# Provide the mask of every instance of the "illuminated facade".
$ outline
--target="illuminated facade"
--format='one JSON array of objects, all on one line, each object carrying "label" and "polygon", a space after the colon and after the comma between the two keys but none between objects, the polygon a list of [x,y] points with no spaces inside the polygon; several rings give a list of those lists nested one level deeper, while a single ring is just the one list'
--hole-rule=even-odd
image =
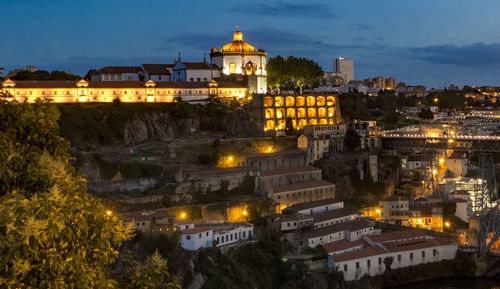
[{"label": "illuminated facade", "polygon": [[260,121],[264,132],[269,132],[285,131],[287,124],[297,130],[302,129],[307,125],[330,124],[338,124],[341,120],[340,113],[337,106],[338,100],[336,95],[311,95],[255,95],[254,100],[255,118]]},{"label": "illuminated facade", "polygon": [[89,81],[81,80],[77,82],[73,81],[13,81],[9,79],[3,83],[2,91],[11,94],[18,102],[34,102],[37,98],[48,99],[55,103],[96,102],[113,102],[116,98],[122,102],[133,102],[137,103],[146,102],[172,102],[176,99],[180,99],[187,102],[203,102],[208,101],[210,97],[227,98],[241,98],[247,96],[247,88],[243,83],[235,82],[218,82],[214,81],[206,82],[155,82],[151,80],[146,82],[142,81]]},{"label": "illuminated facade", "polygon": [[261,93],[267,93],[267,82],[266,61],[267,53],[262,49],[257,49],[251,45],[243,41],[243,35],[238,29],[233,36],[233,41],[225,45],[220,49],[212,48],[210,55],[211,64],[220,68],[222,73],[222,77],[236,77],[238,78],[247,77],[248,81],[253,80],[255,89],[250,92]]}]

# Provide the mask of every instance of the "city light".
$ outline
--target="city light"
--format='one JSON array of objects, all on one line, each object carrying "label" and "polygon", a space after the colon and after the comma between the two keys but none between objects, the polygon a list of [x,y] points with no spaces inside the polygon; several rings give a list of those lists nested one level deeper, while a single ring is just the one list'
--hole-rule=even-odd
[{"label": "city light", "polygon": [[267,150],[268,152],[272,152],[272,148],[270,145]]},{"label": "city light", "polygon": [[439,161],[440,164],[443,164],[445,160],[444,158],[440,158]]},{"label": "city light", "polygon": [[432,172],[433,175],[436,175],[437,174],[437,170],[435,168]]},{"label": "city light", "polygon": [[106,215],[111,216],[112,215],[112,211],[111,210],[107,210],[106,213]]},{"label": "city light", "polygon": [[230,155],[228,158],[228,161],[232,161],[233,159],[232,155],[231,157]]},{"label": "city light", "polygon": [[454,140],[453,139],[449,139],[448,141],[450,144],[454,142]]},{"label": "city light", "polygon": [[181,215],[181,218],[185,218],[186,216],[186,214],[185,213],[181,213],[180,217]]},{"label": "city light", "polygon": [[376,213],[381,213],[381,210],[380,209],[376,209]]},{"label": "city light", "polygon": [[434,102],[437,103],[438,102],[438,98],[434,98]]},{"label": "city light", "polygon": [[245,211],[244,209],[242,213],[245,217],[247,214],[246,209]]},{"label": "city light", "polygon": [[417,222],[418,220],[418,223],[422,223],[423,222],[421,218],[418,218]]},{"label": "city light", "polygon": [[450,223],[449,222],[445,222],[445,226],[448,227],[450,226]]}]

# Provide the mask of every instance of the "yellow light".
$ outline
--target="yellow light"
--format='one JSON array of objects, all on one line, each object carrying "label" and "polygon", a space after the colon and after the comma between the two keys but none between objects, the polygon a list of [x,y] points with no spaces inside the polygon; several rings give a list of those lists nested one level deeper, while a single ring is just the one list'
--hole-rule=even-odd
[{"label": "yellow light", "polygon": [[418,223],[422,223],[422,219],[420,218],[416,221],[418,221]]},{"label": "yellow light", "polygon": [[450,134],[453,135],[456,133],[452,130],[451,132],[450,130]]},{"label": "yellow light", "polygon": [[449,222],[445,222],[445,226],[448,227],[450,226],[450,223]]},{"label": "yellow light", "polygon": [[107,210],[106,213],[106,215],[111,216],[112,215],[112,211],[111,210]]},{"label": "yellow light", "polygon": [[437,103],[438,102],[438,98],[434,98],[434,102]]},{"label": "yellow light", "polygon": [[433,175],[436,175],[437,174],[437,170],[435,168],[432,172]]},{"label": "yellow light", "polygon": [[230,155],[228,158],[228,161],[232,161],[233,159],[232,155],[231,157]]},{"label": "yellow light", "polygon": [[242,213],[245,217],[247,214],[246,209],[245,211],[244,209]]},{"label": "yellow light", "polygon": [[448,141],[449,143],[453,143],[455,141],[453,139],[449,139]]},{"label": "yellow light", "polygon": [[445,160],[444,158],[440,158],[439,161],[440,164],[443,164]]},{"label": "yellow light", "polygon": [[376,212],[379,213],[382,211],[380,209],[376,209]]},{"label": "yellow light", "polygon": [[181,218],[185,218],[186,216],[186,214],[185,213],[181,213]]},{"label": "yellow light", "polygon": [[270,145],[267,150],[269,151],[267,152],[271,152],[272,151],[272,147]]}]

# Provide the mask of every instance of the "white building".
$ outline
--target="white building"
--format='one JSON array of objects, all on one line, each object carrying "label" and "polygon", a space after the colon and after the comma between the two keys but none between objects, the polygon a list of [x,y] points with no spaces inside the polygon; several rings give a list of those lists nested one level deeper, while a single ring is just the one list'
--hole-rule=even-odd
[{"label": "white building", "polygon": [[319,245],[322,245],[336,241],[344,239],[351,241],[355,241],[361,239],[363,235],[367,235],[375,233],[376,231],[371,223],[365,219],[361,218],[353,221],[350,221],[316,229],[306,233],[302,236],[299,246],[301,248],[306,248],[308,247],[313,248]]},{"label": "white building", "polygon": [[189,250],[197,250],[203,248],[212,247],[213,237],[213,229],[209,227],[195,227],[195,228],[183,230],[181,232],[181,242],[182,248]]},{"label": "white building", "polygon": [[142,64],[140,68],[141,68],[142,72],[143,80],[147,81],[150,80],[158,82],[163,81],[172,81],[172,77],[174,64]]},{"label": "white building", "polygon": [[204,62],[184,62],[180,61],[176,62],[173,68],[172,81],[179,82],[208,82],[216,78],[218,79],[220,76],[220,69],[215,65]]},{"label": "white building", "polygon": [[213,241],[217,247],[225,246],[243,241],[252,239],[254,234],[254,228],[251,223],[241,223],[217,224],[211,225],[214,229]]},{"label": "white building", "polygon": [[390,269],[396,269],[401,268],[445,260],[451,260],[455,258],[457,250],[457,246],[454,242],[440,239],[438,240],[432,237],[423,235],[421,231],[411,230],[392,233],[384,233],[379,235],[367,236],[363,237],[364,244],[354,242],[343,244],[347,242],[339,242],[337,249],[334,244],[330,244],[325,248],[329,254],[328,261],[328,267],[337,269],[342,272],[346,281],[350,281],[360,279],[365,275],[374,276],[379,275],[384,273],[386,269],[386,262],[392,259]]},{"label": "white building", "polygon": [[248,79],[250,92],[261,93],[267,93],[267,74],[266,70],[267,58],[266,60],[267,54],[264,49],[257,49],[251,45],[243,41],[243,35],[238,29],[233,36],[233,41],[225,45],[220,49],[212,48],[210,55],[211,64],[215,65],[220,68],[222,73],[221,77],[233,77],[238,78],[247,77]]},{"label": "white building", "polygon": [[139,81],[140,79],[141,68],[134,66],[106,66],[92,73],[91,78],[92,81]]},{"label": "white building", "polygon": [[334,72],[340,73],[341,74],[343,78],[345,83],[349,83],[350,81],[354,80],[354,63],[353,59],[338,58],[334,60]]}]

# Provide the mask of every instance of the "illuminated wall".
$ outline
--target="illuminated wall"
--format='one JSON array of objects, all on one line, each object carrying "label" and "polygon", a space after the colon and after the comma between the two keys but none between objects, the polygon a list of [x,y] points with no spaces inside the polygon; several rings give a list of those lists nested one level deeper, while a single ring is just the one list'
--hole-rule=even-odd
[{"label": "illuminated wall", "polygon": [[142,82],[139,81],[135,82],[118,83],[109,84],[112,82],[87,82],[83,80],[76,82],[46,81],[22,81],[16,82],[8,80],[3,83],[2,91],[12,94],[19,102],[33,102],[38,98],[47,98],[56,103],[93,102],[111,102],[115,99],[119,99],[122,102],[172,102],[179,97],[184,101],[202,101],[207,100],[211,96],[223,98],[241,98],[247,96],[247,89],[243,87],[217,87],[217,83],[209,83],[204,87],[169,87],[169,83],[165,82],[156,84],[154,81]]},{"label": "illuminated wall", "polygon": [[290,118],[294,129],[302,129],[305,125],[328,124],[335,124],[339,122],[340,118],[337,108],[337,100],[336,96],[313,95],[299,96],[265,95],[262,100],[264,112],[264,131],[276,131],[285,130],[286,126],[286,120]]}]

